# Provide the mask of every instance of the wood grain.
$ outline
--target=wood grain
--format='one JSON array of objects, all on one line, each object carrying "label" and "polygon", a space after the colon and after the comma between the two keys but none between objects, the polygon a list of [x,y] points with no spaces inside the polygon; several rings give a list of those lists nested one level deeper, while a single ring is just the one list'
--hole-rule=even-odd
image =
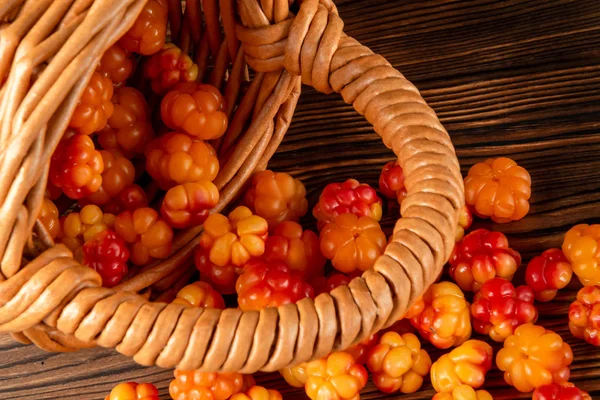
[{"label": "wood grain", "polygon": [[[418,87],[450,132],[465,174],[472,164],[488,157],[503,155],[512,157],[529,170],[533,180],[532,212],[522,221],[505,225],[476,222],[508,234],[511,244],[527,258],[547,248],[560,245],[565,231],[575,223],[600,223],[600,3],[595,0],[559,1],[518,0],[424,1],[342,0],[337,3],[348,33],[384,56]],[[368,124],[340,99],[305,89],[288,135],[272,162],[272,168],[291,172],[306,183],[312,203],[326,183],[354,177],[375,185],[381,166],[394,156],[380,142]],[[112,386],[122,381],[147,381],[158,385],[165,400],[173,371],[138,367],[130,360],[110,350],[97,349],[68,354],[47,354],[31,346],[23,346],[4,335],[0,340],[0,399],[103,399]],[[573,382],[592,393],[592,398],[600,398],[600,350],[574,339],[566,326],[568,308],[579,286],[574,282],[554,302],[540,306],[540,323],[560,333],[573,347],[575,361],[572,370]],[[492,370],[485,385],[497,399],[530,398],[507,387],[499,370]],[[361,398],[429,399],[434,394],[429,383],[415,395],[383,396],[369,383]],[[273,388],[282,388],[285,399],[304,399],[301,391],[287,388],[277,374],[258,376],[259,382]],[[393,225],[398,214],[390,213],[384,220],[387,230]],[[428,347],[436,359],[442,353]]]}]

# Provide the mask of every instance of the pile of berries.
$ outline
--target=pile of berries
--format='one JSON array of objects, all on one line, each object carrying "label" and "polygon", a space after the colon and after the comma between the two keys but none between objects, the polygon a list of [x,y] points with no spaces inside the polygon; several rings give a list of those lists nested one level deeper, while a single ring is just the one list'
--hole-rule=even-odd
[{"label": "pile of berries", "polygon": [[[201,82],[206,66],[196,64],[184,40],[167,43],[166,33],[185,29],[167,25],[175,4],[166,0],[148,0],[129,31],[102,56],[69,121],[67,130],[51,157],[46,195],[38,213],[40,232],[71,249],[76,259],[98,272],[105,287],[116,287],[139,271],[148,271],[184,245],[177,238],[199,235],[190,260],[178,270],[147,293],[154,299],[169,285],[168,300],[179,306],[224,309],[228,303],[246,311],[302,302],[346,284],[374,266],[390,239],[380,225],[384,213],[397,213],[398,205],[411,195],[411,183],[396,160],[383,165],[377,187],[352,179],[327,184],[311,208],[316,230],[304,229],[300,223],[309,211],[306,187],[298,178],[287,173],[268,170],[255,173],[232,207],[222,214],[214,211],[220,203],[221,161],[228,158],[229,135],[228,115],[234,107],[217,87]],[[492,399],[483,387],[494,360],[492,348],[480,338],[504,344],[494,358],[507,383],[537,399],[586,398],[586,394],[568,382],[574,353],[558,334],[537,325],[537,302],[548,302],[570,283],[573,272],[584,285],[569,309],[569,327],[573,335],[595,346],[600,346],[600,225],[577,225],[567,232],[562,249],[550,249],[530,260],[525,271],[526,286],[511,282],[523,260],[503,233],[482,228],[469,231],[475,217],[500,224],[523,219],[530,209],[531,177],[525,169],[509,158],[501,157],[473,165],[464,180],[466,200],[459,214],[454,247],[446,272],[424,293],[411,293],[412,305],[402,318],[381,333],[373,333],[344,351],[280,371],[291,386],[303,387],[311,400],[359,399],[370,375],[376,388],[385,393],[414,393],[430,378],[437,399]],[[169,388],[171,399],[248,400],[282,400],[280,392],[257,386],[250,375],[177,370]],[[158,390],[150,384],[123,383],[115,387],[106,400],[158,399]],[[433,346],[447,351],[433,362],[427,350]],[[185,281],[194,272],[194,283]]]}]

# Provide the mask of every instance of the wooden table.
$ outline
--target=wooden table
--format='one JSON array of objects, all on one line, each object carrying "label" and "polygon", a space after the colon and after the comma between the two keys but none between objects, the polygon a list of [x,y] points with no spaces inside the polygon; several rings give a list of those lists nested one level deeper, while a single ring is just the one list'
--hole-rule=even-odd
[{"label": "wooden table", "polygon": [[[512,246],[523,253],[525,261],[545,249],[561,245],[563,235],[573,224],[600,222],[600,17],[600,3],[596,0],[559,1],[555,0],[399,1],[367,0],[337,1],[346,31],[385,57],[419,87],[450,133],[465,174],[473,163],[495,156],[510,156],[530,171],[533,181],[532,211],[523,221],[504,225],[479,224],[507,233]],[[273,161],[273,168],[293,172],[308,185],[312,202],[325,183],[354,177],[375,185],[381,166],[393,156],[380,142],[368,124],[340,99],[305,89],[287,138]],[[173,371],[140,367],[114,351],[105,349],[85,350],[70,354],[48,354],[33,347],[16,344],[6,335],[0,338],[0,399],[103,399],[113,385],[123,381],[147,381],[158,385],[165,400]],[[574,382],[600,398],[600,350],[572,337],[567,328],[567,310],[579,287],[574,281],[554,302],[540,306],[540,323],[558,332],[572,345],[575,357],[572,373]],[[486,384],[496,399],[531,398],[508,388],[497,369],[489,373]],[[362,399],[384,398],[429,399],[434,394],[429,383],[417,394],[402,396],[382,396],[370,383],[363,393]],[[271,388],[285,387],[279,375],[261,375],[258,380]],[[302,391],[285,389],[284,399],[303,399]],[[385,227],[390,228],[397,215],[387,215]],[[434,359],[441,353],[433,350]]]}]

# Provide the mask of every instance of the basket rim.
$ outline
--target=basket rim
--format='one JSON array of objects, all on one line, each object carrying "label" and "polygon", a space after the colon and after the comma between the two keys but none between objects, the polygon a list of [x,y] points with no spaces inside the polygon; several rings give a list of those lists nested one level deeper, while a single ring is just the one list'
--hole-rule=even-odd
[{"label": "basket rim", "polygon": [[[256,0],[240,0],[237,11],[243,25],[231,26],[235,8],[232,0],[220,1],[226,38],[215,52],[233,60],[246,60],[262,81],[252,123],[234,151],[231,164],[215,182],[224,195],[213,212],[221,211],[234,197],[256,168],[265,168],[288,127],[300,93],[300,81],[326,93],[337,92],[374,126],[386,146],[393,150],[406,176],[407,197],[401,206],[402,217],[396,225],[390,242],[374,267],[351,281],[348,285],[300,302],[260,311],[193,309],[174,304],[153,303],[133,293],[146,278],[134,279],[114,289],[101,288],[98,273],[73,261],[71,252],[62,245],[53,246],[22,268],[14,262],[37,220],[23,204],[30,191],[36,200],[27,204],[34,209],[40,205],[47,170],[38,160],[49,160],[48,142],[55,145],[92,73],[101,53],[131,27],[147,0],[96,0],[84,13],[67,18],[68,31],[59,30],[47,40],[66,39],[31,90],[20,88],[21,104],[9,105],[6,99],[30,76],[17,68],[29,59],[15,58],[4,94],[0,90],[0,115],[8,115],[12,121],[32,110],[22,125],[26,139],[16,137],[5,122],[0,133],[0,142],[8,145],[1,163],[10,176],[30,164],[39,170],[37,179],[21,197],[12,195],[15,187],[25,188],[27,184],[16,178],[7,199],[11,236],[1,237],[3,260],[13,260],[11,269],[0,269],[0,332],[21,332],[30,340],[54,350],[69,346],[95,344],[116,349],[141,364],[190,369],[253,372],[258,370],[272,371],[346,348],[396,321],[433,282],[451,253],[458,212],[464,202],[461,173],[450,138],[432,109],[428,107],[416,88],[383,58],[343,33],[343,23],[331,0],[301,2],[297,16],[290,13],[288,0],[275,0],[270,6]],[[36,28],[55,26],[70,9],[67,2],[51,5],[45,12],[35,11],[28,0],[22,8],[28,12],[23,19],[35,28],[17,38],[20,42],[6,52],[12,58],[28,45],[34,35]],[[188,258],[201,227],[189,229],[179,237],[173,257],[150,271],[172,272]],[[46,95],[62,101],[28,103],[38,88],[52,84]],[[208,44],[214,42],[214,10],[205,10]],[[52,138],[41,147],[34,135],[36,126]],[[5,156],[14,149],[25,159],[21,163]],[[51,81],[63,64],[70,75]],[[49,238],[39,223],[35,227],[43,241]],[[40,340],[40,330],[60,333]],[[0,39],[15,33],[8,29],[0,32]],[[73,4],[91,3],[77,0]]]}]

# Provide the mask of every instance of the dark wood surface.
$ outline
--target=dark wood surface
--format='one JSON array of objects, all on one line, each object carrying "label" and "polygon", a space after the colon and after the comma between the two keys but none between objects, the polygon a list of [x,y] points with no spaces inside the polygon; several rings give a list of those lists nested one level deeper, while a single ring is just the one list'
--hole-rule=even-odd
[{"label": "dark wood surface", "polygon": [[[596,0],[533,0],[421,1],[348,0],[337,2],[348,33],[383,55],[419,87],[452,136],[464,173],[474,163],[493,156],[511,156],[530,171],[533,181],[532,211],[523,221],[504,225],[481,224],[507,233],[513,247],[522,252],[525,260],[547,248],[560,246],[564,234],[574,223],[600,223],[600,3]],[[326,183],[353,177],[375,184],[380,169],[393,155],[381,143],[366,122],[338,98],[304,90],[288,136],[272,163],[272,168],[293,172],[307,184],[312,201]],[[167,392],[173,371],[140,367],[114,351],[105,349],[85,350],[70,354],[48,354],[33,347],[16,344],[7,336],[0,336],[0,399],[103,399],[112,386],[122,381],[147,381],[159,386],[163,400],[169,398]],[[573,382],[592,392],[592,398],[600,398],[600,350],[572,337],[567,328],[567,309],[580,285],[574,282],[554,302],[540,306],[541,324],[558,332],[572,345],[575,357],[572,372]],[[503,381],[501,373],[495,369],[488,374],[486,385],[496,399],[531,398],[510,389]],[[414,395],[382,396],[370,383],[363,392],[363,399],[387,398],[428,399],[434,394],[429,383]],[[271,388],[285,388],[285,383],[275,374],[259,376],[258,381]],[[285,399],[305,399],[300,390],[283,389]],[[397,215],[386,215],[386,227],[391,227]],[[442,353],[433,350],[433,359]]]}]

